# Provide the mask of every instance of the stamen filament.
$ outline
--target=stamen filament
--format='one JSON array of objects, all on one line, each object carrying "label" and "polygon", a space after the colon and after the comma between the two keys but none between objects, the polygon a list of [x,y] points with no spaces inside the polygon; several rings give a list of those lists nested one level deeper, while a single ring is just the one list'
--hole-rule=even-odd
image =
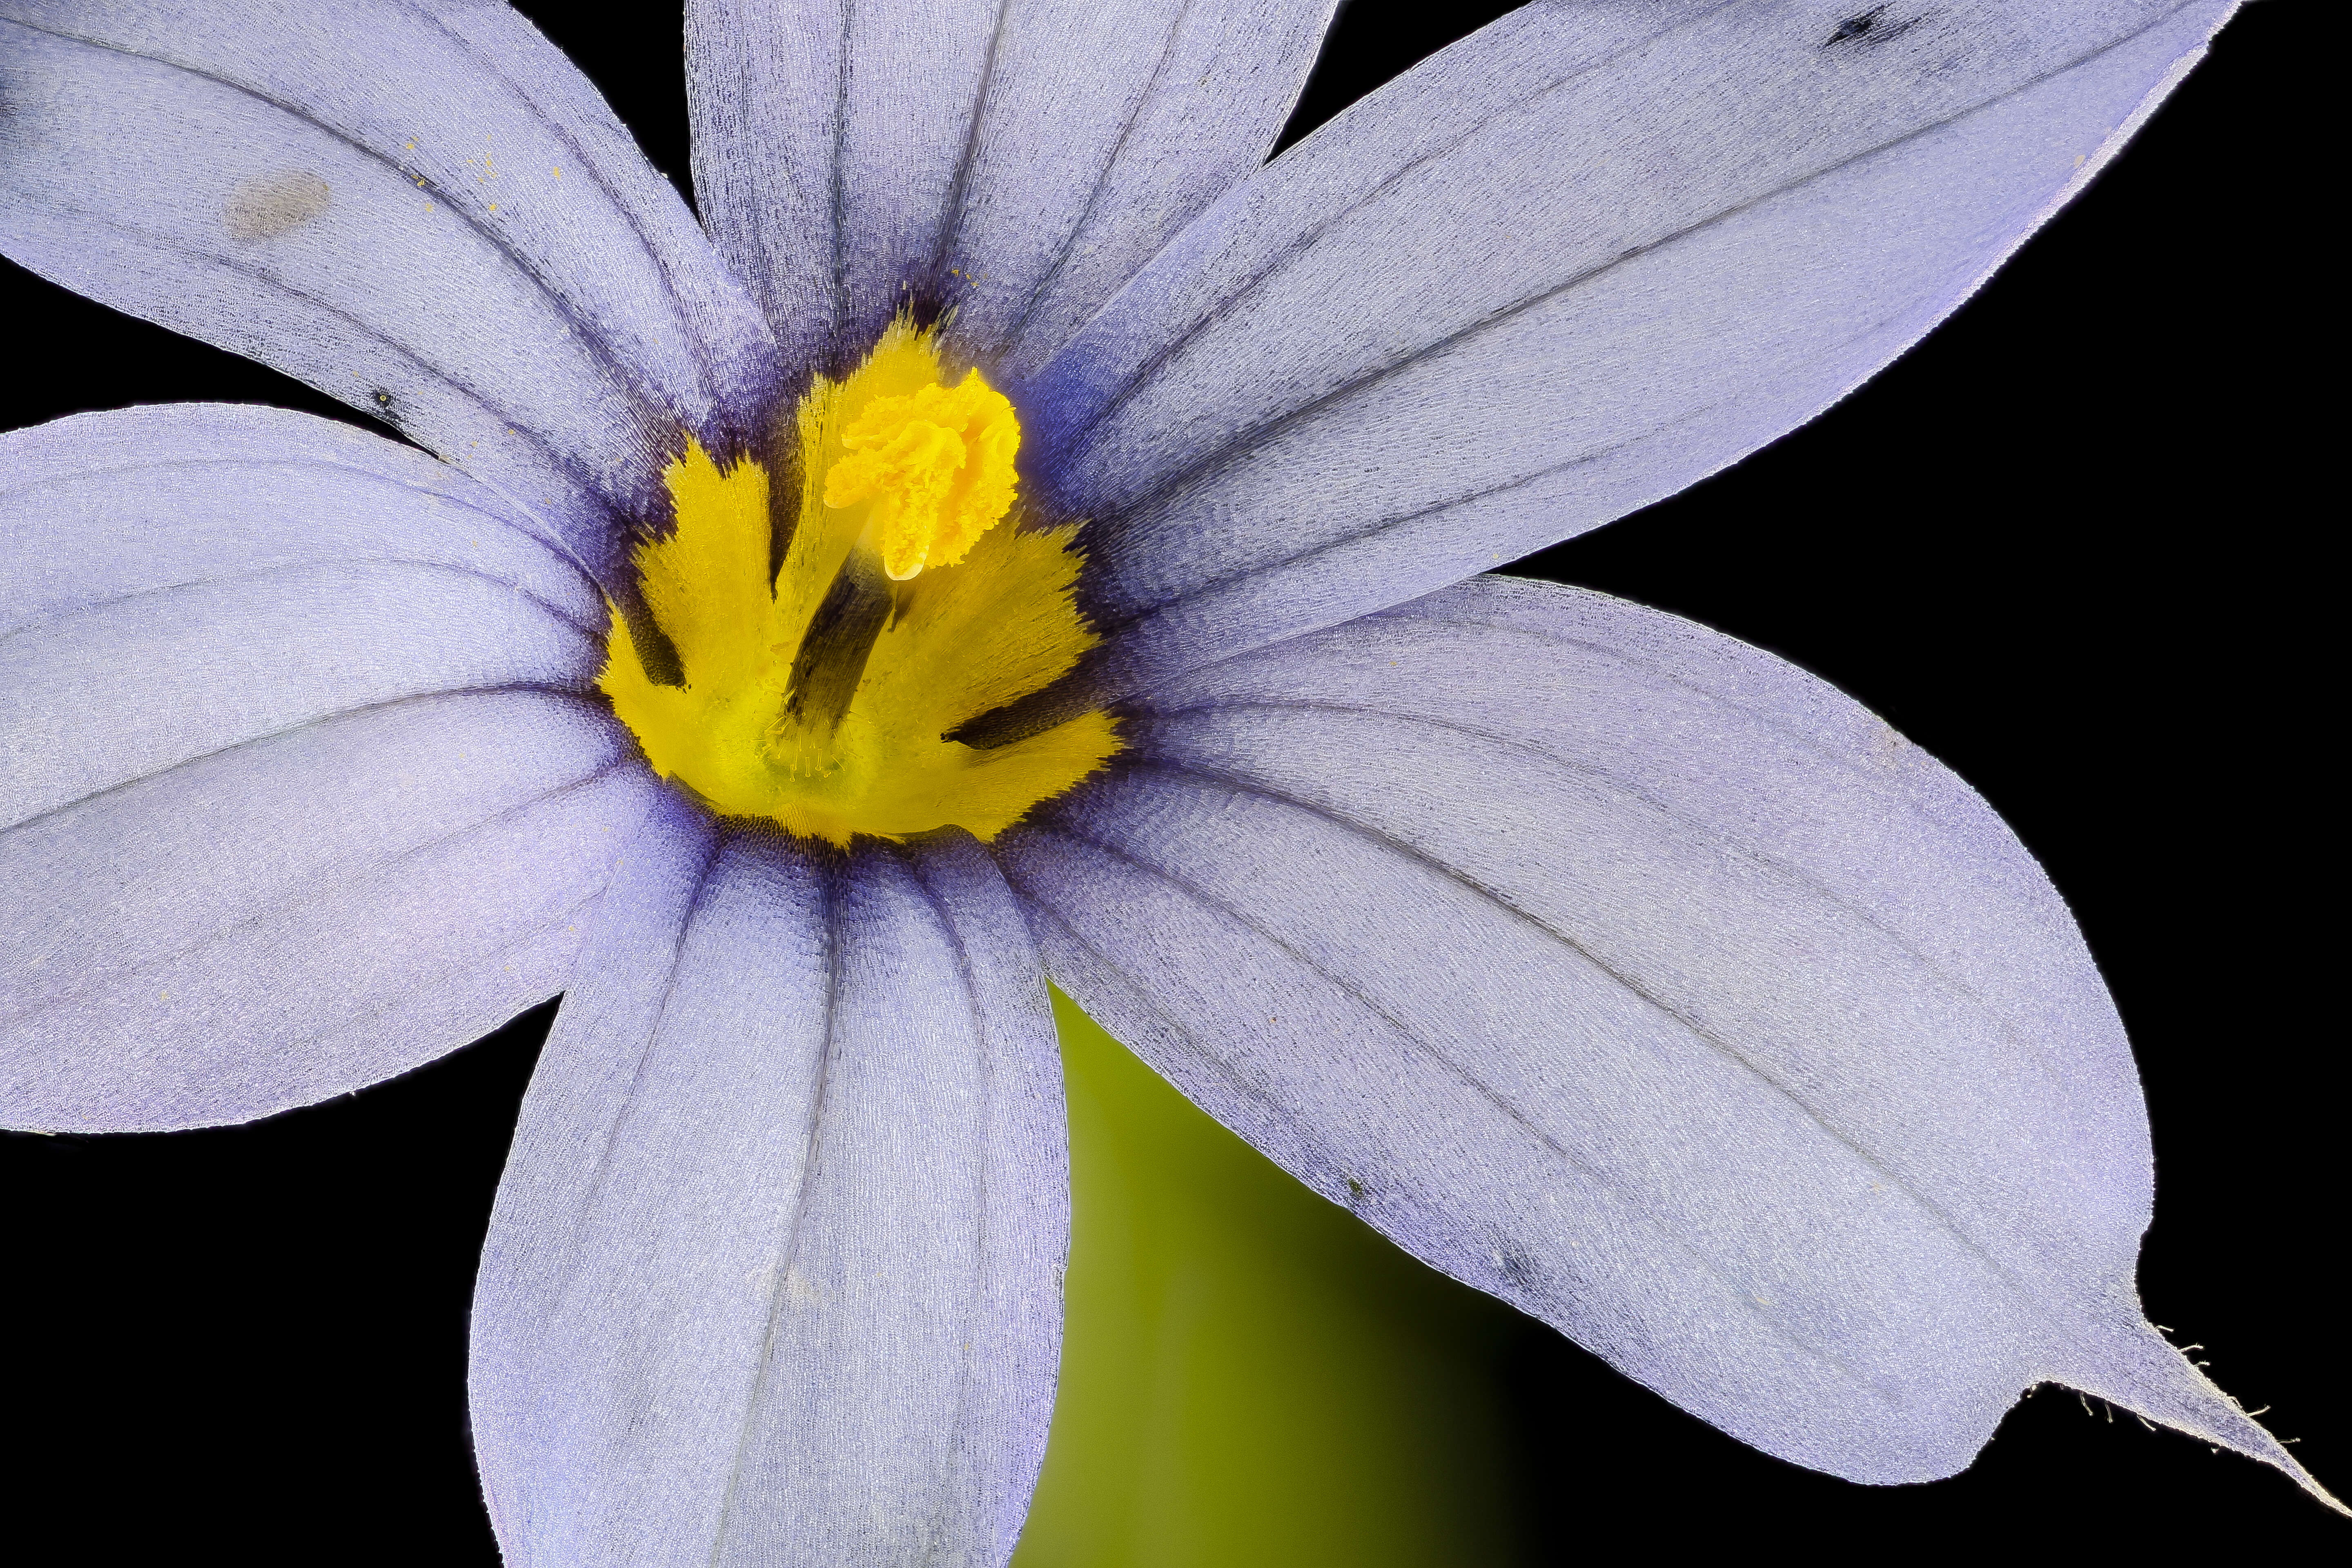
[{"label": "stamen filament", "polygon": [[793,661],[780,724],[814,731],[817,739],[829,740],[849,710],[876,642],[891,618],[894,603],[892,586],[877,554],[862,542],[849,552],[827,592],[812,616]]},{"label": "stamen filament", "polygon": [[609,598],[616,617],[626,626],[648,679],[656,686],[680,687],[686,682],[682,660],[673,638],[662,628],[636,584],[631,583],[625,591]]}]

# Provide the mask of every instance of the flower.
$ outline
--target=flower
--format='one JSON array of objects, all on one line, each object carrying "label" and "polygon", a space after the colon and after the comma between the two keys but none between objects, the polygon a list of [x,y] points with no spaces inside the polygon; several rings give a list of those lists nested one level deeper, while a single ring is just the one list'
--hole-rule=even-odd
[{"label": "flower", "polygon": [[[1271,7],[1236,39],[1202,7],[1097,37],[1023,22],[941,37],[867,5],[838,35],[764,7],[697,12],[698,186],[755,312],[577,79],[506,13],[328,6],[307,28],[7,4],[0,74],[8,252],[92,294],[253,351],[390,418],[464,470],[286,415],[167,408],[63,422],[10,442],[7,483],[41,496],[39,547],[11,552],[9,868],[27,921],[4,1073],[12,1122],[130,1128],[237,1120],[374,1080],[568,988],[503,1192],[477,1315],[477,1435],[502,1539],[524,1561],[594,1561],[655,1542],[694,1554],[1002,1557],[1017,1528],[1049,1401],[1062,1189],[1045,971],[1208,1109],[1420,1255],[1559,1324],[1649,1384],[1767,1450],[1863,1479],[1917,1479],[1964,1465],[2022,1384],[2051,1374],[2294,1469],[2291,1459],[2140,1324],[2129,1269],[2147,1212],[2146,1129],[2114,1012],[2047,880],[1968,789],[1837,695],[1752,649],[1598,596],[1462,576],[1684,484],[1812,413],[1927,328],[2115,147],[2228,8],[2123,5],[2032,23],[1798,8],[1519,14],[1417,71],[1254,175],[1285,98],[1230,81],[1303,73],[1320,15]],[[940,343],[1012,399],[1042,521],[1084,521],[1082,596],[1098,646],[957,731],[992,752],[1116,711],[1121,751],[1005,829],[819,846],[715,816],[646,769],[654,741],[593,692],[623,635],[664,620],[642,528],[684,547],[690,486],[783,472],[812,374],[849,384],[903,303],[948,314]]]}]

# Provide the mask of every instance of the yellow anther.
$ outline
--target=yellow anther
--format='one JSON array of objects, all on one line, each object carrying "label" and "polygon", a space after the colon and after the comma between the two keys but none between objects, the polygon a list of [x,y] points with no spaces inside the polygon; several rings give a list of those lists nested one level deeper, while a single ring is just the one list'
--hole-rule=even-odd
[{"label": "yellow anther", "polygon": [[959,563],[982,534],[1003,518],[1014,502],[1020,428],[1011,404],[972,370],[952,387],[930,384],[907,395],[875,396],[855,414],[840,436],[845,453],[826,473],[823,500],[828,507],[842,508],[870,501],[870,537],[889,578],[911,580],[926,567]]},{"label": "yellow anther", "polygon": [[[886,330],[869,357],[840,383],[818,376],[796,413],[800,496],[781,565],[771,571],[775,526],[767,470],[755,459],[722,462],[694,444],[666,470],[677,526],[635,552],[645,607],[675,651],[683,684],[657,684],[636,648],[628,621],[616,616],[600,684],[655,767],[726,816],[768,819],[791,832],[845,846],[857,835],[896,839],[954,825],[985,841],[1102,766],[1121,746],[1113,720],[1093,711],[1015,742],[982,751],[947,738],[970,721],[1042,688],[1069,670],[1096,641],[1074,603],[1079,563],[1073,528],[994,529],[1014,504],[1018,422],[1011,405],[975,373],[947,385],[934,338],[902,319]],[[797,656],[839,627],[819,626],[818,609],[868,550],[898,582],[845,710],[819,714],[796,699]]]}]

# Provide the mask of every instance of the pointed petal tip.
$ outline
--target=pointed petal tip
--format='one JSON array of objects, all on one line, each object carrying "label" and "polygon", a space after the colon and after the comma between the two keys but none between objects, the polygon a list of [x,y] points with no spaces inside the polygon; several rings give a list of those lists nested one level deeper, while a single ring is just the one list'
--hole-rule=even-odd
[{"label": "pointed petal tip", "polygon": [[2087,1332],[2065,1368],[2054,1374],[2054,1380],[2137,1413],[2142,1416],[2280,1469],[2325,1507],[2350,1518],[2352,1509],[2320,1483],[2285,1447],[2135,1310]]}]

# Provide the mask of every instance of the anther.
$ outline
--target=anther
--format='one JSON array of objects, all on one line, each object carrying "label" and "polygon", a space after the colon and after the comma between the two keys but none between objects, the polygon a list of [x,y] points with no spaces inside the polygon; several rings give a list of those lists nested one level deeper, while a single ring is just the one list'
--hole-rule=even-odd
[{"label": "anther", "polygon": [[892,580],[909,580],[927,567],[958,564],[979,537],[1005,517],[1015,499],[1019,425],[1008,399],[989,386],[975,369],[952,386],[934,384],[904,395],[876,396],[856,412],[840,435],[845,452],[825,475],[823,496],[828,508],[868,504],[871,535],[884,570]]}]

